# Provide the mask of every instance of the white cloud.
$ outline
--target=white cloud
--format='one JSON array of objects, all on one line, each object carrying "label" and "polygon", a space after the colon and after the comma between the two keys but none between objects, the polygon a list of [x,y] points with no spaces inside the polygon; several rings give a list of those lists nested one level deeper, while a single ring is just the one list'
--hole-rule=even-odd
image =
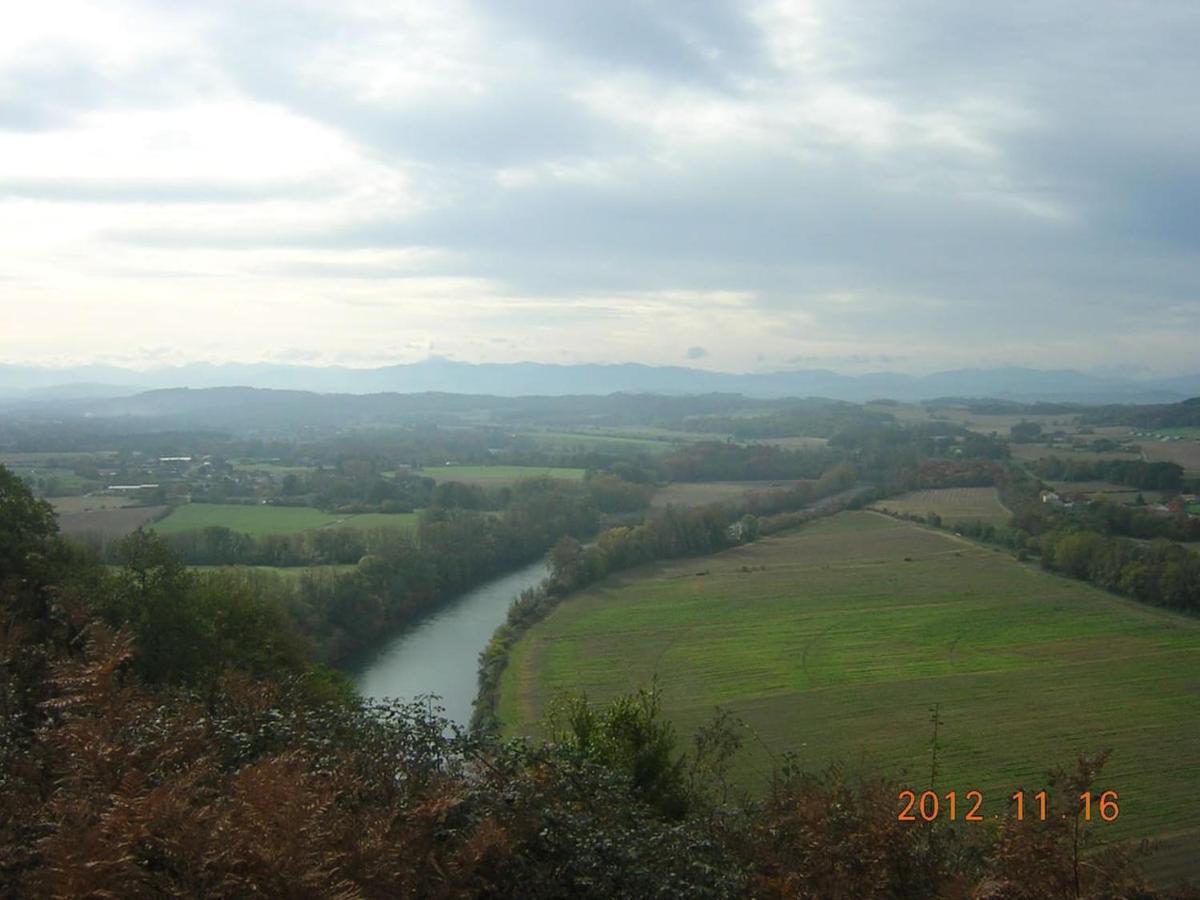
[{"label": "white cloud", "polygon": [[923,0],[907,11],[882,0],[853,5],[813,0],[653,5],[517,0],[511,4],[222,0],[209,4],[62,1],[14,9],[0,39],[0,361],[106,358],[389,360],[440,352],[460,358],[678,361],[694,347],[706,368],[783,367],[798,356],[866,367],[904,347],[902,368],[992,362],[1192,368],[1191,335],[1200,329],[1194,255],[1200,130],[1179,114],[1200,71],[1184,35],[1200,21],[1196,8],[1176,1],[1095,17],[1081,0],[1050,10],[1036,3],[986,7]]}]

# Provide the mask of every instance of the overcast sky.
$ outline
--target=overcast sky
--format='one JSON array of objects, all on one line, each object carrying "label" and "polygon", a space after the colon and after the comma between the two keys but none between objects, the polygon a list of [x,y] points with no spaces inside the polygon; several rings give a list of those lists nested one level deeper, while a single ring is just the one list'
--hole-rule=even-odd
[{"label": "overcast sky", "polygon": [[6,9],[0,45],[0,362],[168,364],[197,360],[369,365],[444,356],[465,361],[642,362],[745,371],[825,367],[847,372],[1009,364],[1162,373],[1200,371],[1200,5],[1193,0],[779,1],[493,0],[489,2],[245,0],[143,3],[41,0]]}]

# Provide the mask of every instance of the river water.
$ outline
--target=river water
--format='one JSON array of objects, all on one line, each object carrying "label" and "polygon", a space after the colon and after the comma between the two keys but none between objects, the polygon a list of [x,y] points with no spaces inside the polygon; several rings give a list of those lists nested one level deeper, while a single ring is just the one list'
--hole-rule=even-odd
[{"label": "river water", "polygon": [[545,562],[539,561],[491,581],[453,600],[354,662],[349,669],[360,694],[372,698],[392,697],[407,700],[421,694],[437,694],[448,718],[465,727],[469,722],[477,689],[478,657],[499,625],[503,623],[510,605],[520,592],[541,582],[549,574]]}]

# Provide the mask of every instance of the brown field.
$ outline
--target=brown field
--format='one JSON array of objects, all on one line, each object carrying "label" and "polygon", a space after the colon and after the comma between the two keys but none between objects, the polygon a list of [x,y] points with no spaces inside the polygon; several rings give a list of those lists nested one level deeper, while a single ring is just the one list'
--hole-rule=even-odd
[{"label": "brown field", "polygon": [[931,512],[937,513],[947,525],[969,521],[981,521],[993,524],[1005,524],[1012,514],[1000,501],[994,487],[966,487],[937,489],[912,492],[899,497],[881,500],[872,508],[895,513],[925,516]]},{"label": "brown field", "polygon": [[119,539],[152,521],[168,510],[168,506],[155,506],[151,507],[129,507],[113,509],[102,509],[83,512],[65,513],[58,516],[59,529],[65,534],[75,536],[98,534],[107,540]]},{"label": "brown field", "polygon": [[56,514],[60,516],[76,514],[93,511],[118,509],[131,506],[134,502],[132,498],[126,497],[101,495],[78,496],[54,498],[49,501],[53,507]]},{"label": "brown field", "polygon": [[1183,466],[1188,476],[1200,475],[1200,441],[1178,441],[1164,442],[1144,439],[1141,443],[1143,457],[1148,461],[1153,462],[1164,461],[1176,463]]},{"label": "brown field", "polygon": [[1133,431],[1130,427],[1123,425],[1098,426],[1092,426],[1092,435],[1080,435],[1083,437],[1089,437],[1094,438],[1103,437],[1117,440],[1132,435]]},{"label": "brown field", "polygon": [[652,500],[652,506],[661,508],[668,505],[685,506],[695,506],[724,501],[735,500],[750,492],[758,492],[791,487],[799,482],[793,481],[746,481],[742,482],[677,482],[656,490]]}]

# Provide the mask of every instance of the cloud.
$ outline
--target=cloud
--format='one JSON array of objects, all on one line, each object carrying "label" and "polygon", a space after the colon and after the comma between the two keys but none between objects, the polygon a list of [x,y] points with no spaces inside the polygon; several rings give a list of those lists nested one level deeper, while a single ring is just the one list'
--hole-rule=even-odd
[{"label": "cloud", "polygon": [[701,346],[693,346],[688,348],[685,354],[685,358],[691,360],[701,359],[707,356],[708,354],[707,350]]},{"label": "cloud", "polygon": [[8,357],[29,360],[60,352],[41,336],[49,326],[80,354],[124,352],[131,328],[146,347],[169,341],[183,356],[264,354],[263,346],[303,348],[321,360],[418,352],[432,341],[454,357],[677,361],[679,345],[708,368],[745,369],[796,358],[846,368],[894,366],[915,370],[977,362],[1194,369],[1191,335],[1200,330],[1196,250],[1200,220],[1200,120],[1187,115],[1200,64],[1190,45],[1200,12],[1189,0],[1115,6],[1101,14],[1082,0],[1054,4],[797,0],[588,4],[579,0],[395,4],[381,0],[219,0],[199,7],[171,2],[56,0],[12,15],[0,42],[0,265]]},{"label": "cloud", "polygon": [[0,179],[0,199],[23,199],[62,202],[144,204],[217,204],[248,203],[284,198],[293,199],[316,200],[333,195],[336,191],[332,186],[299,179],[276,181],[246,181],[198,179],[194,178],[163,179],[35,178]]}]

